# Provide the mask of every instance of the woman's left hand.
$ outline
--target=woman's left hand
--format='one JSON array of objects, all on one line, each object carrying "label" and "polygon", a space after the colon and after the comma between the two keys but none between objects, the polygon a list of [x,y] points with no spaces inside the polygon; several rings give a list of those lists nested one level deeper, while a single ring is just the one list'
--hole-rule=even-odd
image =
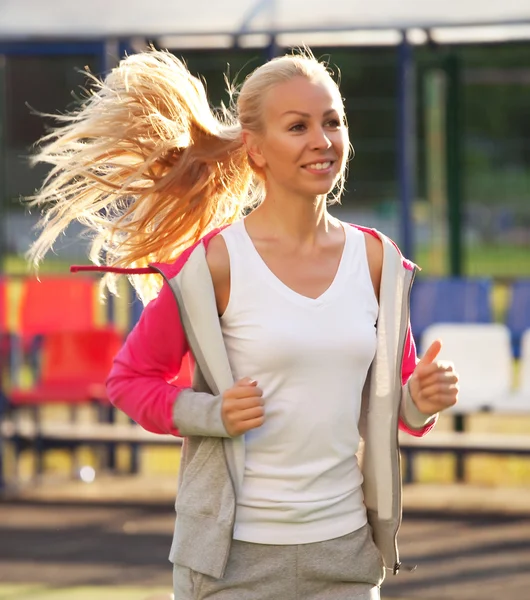
[{"label": "woman's left hand", "polygon": [[426,415],[433,415],[456,404],[458,397],[458,376],[455,371],[453,363],[446,361],[440,361],[436,360],[442,346],[440,341],[436,340],[431,345],[417,365],[409,381],[409,388],[412,399],[419,411]]}]

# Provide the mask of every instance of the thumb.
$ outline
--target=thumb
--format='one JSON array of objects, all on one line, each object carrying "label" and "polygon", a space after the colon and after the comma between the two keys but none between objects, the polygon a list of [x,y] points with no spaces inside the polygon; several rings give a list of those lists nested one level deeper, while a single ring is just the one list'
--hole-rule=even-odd
[{"label": "thumb", "polygon": [[440,340],[435,340],[430,346],[427,350],[424,355],[418,363],[416,368],[421,367],[427,366],[434,362],[440,351],[442,347],[442,344]]}]

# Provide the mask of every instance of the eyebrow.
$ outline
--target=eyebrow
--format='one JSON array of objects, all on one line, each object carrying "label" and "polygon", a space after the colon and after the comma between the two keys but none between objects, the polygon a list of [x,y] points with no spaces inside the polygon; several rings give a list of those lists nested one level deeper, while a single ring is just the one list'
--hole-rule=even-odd
[{"label": "eyebrow", "polygon": [[[282,116],[285,116],[290,114],[294,114],[299,115],[306,118],[310,118],[312,116],[308,113],[307,113],[300,111],[294,110],[290,110],[283,113]],[[335,109],[329,109],[323,113],[323,116],[328,116],[328,115],[333,113],[338,114],[338,111]]]}]

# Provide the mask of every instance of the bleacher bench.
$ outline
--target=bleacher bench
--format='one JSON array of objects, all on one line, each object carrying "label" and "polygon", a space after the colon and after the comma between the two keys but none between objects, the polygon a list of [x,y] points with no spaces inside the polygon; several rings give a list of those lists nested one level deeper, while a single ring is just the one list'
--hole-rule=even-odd
[{"label": "bleacher bench", "polygon": [[466,432],[438,432],[434,431],[422,438],[418,438],[404,434],[400,434],[399,443],[403,452],[415,451],[466,453],[513,454],[530,454],[530,435],[499,434]]},{"label": "bleacher bench", "polygon": [[[35,471],[37,475],[42,473],[44,450],[52,448],[65,448],[74,449],[83,446],[107,448],[106,464],[108,468],[114,468],[114,458],[111,458],[117,445],[122,444],[130,446],[131,450],[129,471],[133,473],[138,472],[137,458],[136,454],[132,449],[147,445],[154,446],[179,447],[182,443],[182,438],[170,435],[162,435],[149,432],[134,424],[96,423],[85,423],[49,422],[37,423],[31,420],[22,420],[18,421],[4,420],[0,425],[0,443],[13,442],[18,448],[25,446],[31,448],[35,455],[36,463]],[[0,491],[6,487],[7,483],[5,479],[3,453],[0,447]],[[18,458],[16,458],[15,471],[18,474]]]},{"label": "bleacher bench", "polygon": [[68,442],[91,445],[115,443],[125,443],[130,444],[137,443],[156,446],[167,445],[182,445],[182,438],[170,435],[153,434],[136,425],[103,423],[74,424],[59,422],[45,422],[38,425],[29,420],[17,423],[10,421],[3,422],[1,428],[2,436],[4,440],[16,437],[22,440],[34,441],[40,438],[47,441]]},{"label": "bleacher bench", "polygon": [[405,482],[410,483],[415,480],[412,456],[420,452],[441,453],[450,453],[459,457],[470,454],[525,455],[530,455],[530,435],[517,435],[513,434],[443,431],[433,431],[424,437],[420,438],[400,433],[399,438],[399,443],[402,455],[406,458]]},{"label": "bleacher bench", "polygon": [[[176,447],[182,445],[182,438],[169,435],[153,434],[134,424],[93,423],[79,424],[72,424],[64,422],[45,422],[40,424],[27,420],[17,422],[6,420],[0,424],[0,434],[4,441],[17,439],[34,447],[41,443],[51,446],[57,445],[74,446],[107,446],[111,444],[131,444]],[[401,452],[406,459],[405,481],[409,483],[414,480],[413,463],[412,457],[420,452],[439,453],[449,453],[459,456],[470,454],[530,455],[530,435],[442,431],[433,431],[421,439],[400,432],[399,443]]]}]

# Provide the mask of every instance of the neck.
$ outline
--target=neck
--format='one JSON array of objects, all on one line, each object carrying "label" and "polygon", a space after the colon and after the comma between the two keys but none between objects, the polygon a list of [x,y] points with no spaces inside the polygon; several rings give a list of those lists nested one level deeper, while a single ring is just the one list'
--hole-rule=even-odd
[{"label": "neck", "polygon": [[314,198],[300,197],[279,197],[271,193],[267,193],[266,197],[259,207],[254,210],[247,220],[256,229],[268,236],[272,234],[277,239],[289,240],[299,244],[313,245],[322,234],[326,235],[336,220],[327,212],[326,196],[319,196]]}]

